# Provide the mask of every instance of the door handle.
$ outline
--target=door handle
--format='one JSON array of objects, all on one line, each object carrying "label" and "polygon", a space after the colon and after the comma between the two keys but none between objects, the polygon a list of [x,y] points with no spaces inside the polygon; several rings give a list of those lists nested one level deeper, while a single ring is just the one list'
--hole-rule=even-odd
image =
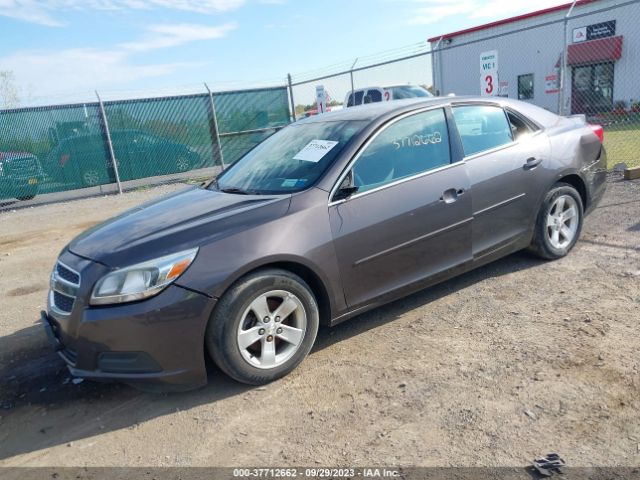
[{"label": "door handle", "polygon": [[524,165],[524,170],[529,170],[534,168],[538,166],[542,161],[542,159],[533,157],[529,157],[526,161]]},{"label": "door handle", "polygon": [[452,188],[445,190],[439,200],[448,204],[452,203],[457,201],[458,197],[465,193],[465,189],[459,189]]}]

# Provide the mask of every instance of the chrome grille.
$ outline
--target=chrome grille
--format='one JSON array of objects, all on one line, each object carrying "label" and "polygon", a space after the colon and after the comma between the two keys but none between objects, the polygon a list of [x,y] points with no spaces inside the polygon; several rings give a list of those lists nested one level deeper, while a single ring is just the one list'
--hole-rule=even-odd
[{"label": "chrome grille", "polygon": [[74,298],[63,294],[56,291],[54,291],[53,297],[55,306],[61,311],[66,313],[70,313],[72,309],[74,301]]},{"label": "chrome grille", "polygon": [[61,262],[58,262],[53,270],[51,277],[50,305],[55,312],[62,315],[69,315],[72,311],[80,281],[80,274]]},{"label": "chrome grille", "polygon": [[79,286],[80,278],[79,274],[78,274],[59,262],[56,266],[56,271],[60,278]]}]

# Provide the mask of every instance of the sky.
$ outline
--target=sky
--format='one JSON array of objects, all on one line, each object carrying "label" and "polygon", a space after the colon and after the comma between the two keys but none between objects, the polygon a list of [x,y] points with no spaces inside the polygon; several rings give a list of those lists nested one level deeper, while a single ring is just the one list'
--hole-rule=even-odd
[{"label": "sky", "polygon": [[460,29],[563,3],[565,0],[538,0],[534,3],[526,0],[0,0],[0,71],[12,70],[23,104],[84,96],[91,97],[96,89],[115,98],[134,91],[136,96],[151,96],[161,92],[199,88],[205,80],[214,89],[282,84],[289,72],[297,78],[319,69],[325,72],[351,64],[356,57],[370,60],[424,48],[428,38]]}]

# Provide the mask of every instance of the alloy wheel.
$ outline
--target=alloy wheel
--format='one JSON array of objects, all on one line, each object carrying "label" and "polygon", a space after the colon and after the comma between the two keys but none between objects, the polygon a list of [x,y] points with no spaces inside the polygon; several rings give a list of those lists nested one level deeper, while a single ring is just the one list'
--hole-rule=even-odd
[{"label": "alloy wheel", "polygon": [[85,185],[90,186],[94,186],[99,184],[100,182],[100,175],[98,171],[96,170],[88,170],[83,173],[82,177],[85,184]]},{"label": "alloy wheel", "polygon": [[253,299],[244,312],[237,333],[237,345],[244,360],[252,366],[261,369],[271,369],[286,363],[299,349],[302,344],[307,328],[307,317],[305,309],[299,298],[292,293],[284,290],[274,290],[261,294]]},{"label": "alloy wheel", "polygon": [[574,239],[579,225],[579,212],[576,200],[571,195],[560,195],[554,202],[547,216],[546,229],[549,242],[555,249],[563,249],[570,245]]}]

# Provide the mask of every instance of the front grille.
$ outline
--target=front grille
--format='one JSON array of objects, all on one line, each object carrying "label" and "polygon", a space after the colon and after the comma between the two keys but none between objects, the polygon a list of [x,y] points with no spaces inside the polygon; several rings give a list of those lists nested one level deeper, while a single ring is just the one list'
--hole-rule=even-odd
[{"label": "front grille", "polygon": [[53,308],[60,314],[70,314],[73,308],[74,303],[81,280],[80,274],[58,261],[51,276],[51,294],[50,301]]},{"label": "front grille", "polygon": [[65,313],[69,313],[72,311],[74,300],[74,298],[55,291],[53,293],[54,306],[59,310]]},{"label": "front grille", "polygon": [[60,263],[57,263],[56,270],[59,277],[67,281],[76,285],[79,285],[80,279],[79,275]]}]

